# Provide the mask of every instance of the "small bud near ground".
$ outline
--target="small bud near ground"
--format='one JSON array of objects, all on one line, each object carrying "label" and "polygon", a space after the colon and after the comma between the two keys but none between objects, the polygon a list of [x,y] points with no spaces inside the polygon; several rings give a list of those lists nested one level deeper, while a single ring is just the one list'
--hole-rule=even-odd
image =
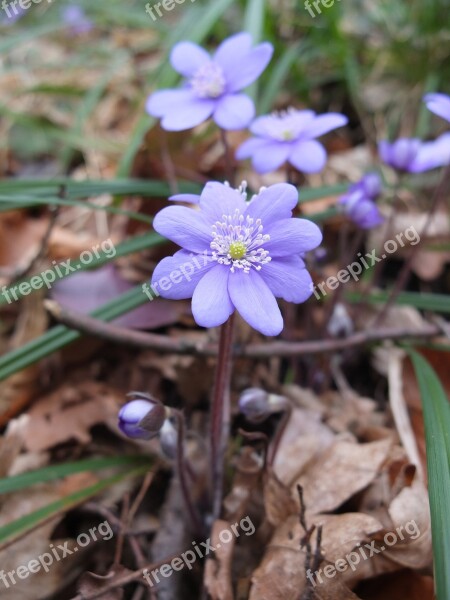
[{"label": "small bud near ground", "polygon": [[148,440],[157,435],[161,429],[166,418],[166,409],[163,404],[159,401],[146,394],[133,392],[128,396],[133,396],[135,399],[129,402],[122,407],[119,413],[119,429],[127,436],[134,439],[141,439]]},{"label": "small bud near ground", "polygon": [[246,418],[249,422],[258,423],[266,419],[272,414],[286,410],[289,406],[289,401],[285,397],[273,394],[270,394],[263,390],[258,388],[249,388],[242,393],[239,399],[239,407],[240,411]]}]

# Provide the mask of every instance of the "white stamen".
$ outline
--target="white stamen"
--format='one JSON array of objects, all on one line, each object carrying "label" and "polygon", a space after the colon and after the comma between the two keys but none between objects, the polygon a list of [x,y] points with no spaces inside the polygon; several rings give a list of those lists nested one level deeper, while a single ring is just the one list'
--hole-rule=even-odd
[{"label": "white stamen", "polygon": [[195,73],[190,82],[192,89],[197,96],[201,98],[218,98],[224,93],[226,84],[225,76],[221,67],[217,64],[211,61],[201,66]]},{"label": "white stamen", "polygon": [[[233,215],[222,215],[222,221],[218,221],[213,225],[212,232],[213,240],[210,245],[212,252],[212,257],[220,264],[229,265],[232,273],[237,269],[241,269],[245,272],[248,273],[252,267],[259,271],[263,265],[271,261],[268,251],[261,247],[262,245],[270,240],[270,235],[263,233],[263,227],[261,219],[254,219],[249,216],[244,217],[238,208]],[[230,246],[236,248],[236,244],[242,244],[245,248],[245,254],[240,258],[233,258],[230,252]],[[245,190],[240,190],[242,194]]]}]

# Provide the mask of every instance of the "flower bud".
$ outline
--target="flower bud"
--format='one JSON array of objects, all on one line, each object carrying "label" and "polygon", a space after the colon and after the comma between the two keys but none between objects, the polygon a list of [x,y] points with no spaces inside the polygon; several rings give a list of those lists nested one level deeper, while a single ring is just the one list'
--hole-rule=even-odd
[{"label": "flower bud", "polygon": [[166,419],[159,433],[160,439],[160,445],[163,452],[168,458],[174,459],[176,455],[178,442],[178,431],[169,419]]},{"label": "flower bud", "polygon": [[149,395],[137,393],[132,393],[131,396],[135,396],[135,399],[129,402],[122,407],[119,413],[119,429],[126,435],[131,438],[148,440],[157,435],[163,425],[166,415],[166,410],[163,404]]},{"label": "flower bud", "polygon": [[242,393],[239,399],[239,408],[249,422],[258,423],[264,420],[274,413],[282,411],[289,407],[289,402],[285,397],[273,394],[270,394],[259,388],[249,388]]}]

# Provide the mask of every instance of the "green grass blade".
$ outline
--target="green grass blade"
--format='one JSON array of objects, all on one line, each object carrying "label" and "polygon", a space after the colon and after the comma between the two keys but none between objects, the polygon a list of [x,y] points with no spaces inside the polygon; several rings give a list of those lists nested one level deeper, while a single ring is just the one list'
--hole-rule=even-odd
[{"label": "green grass blade", "polygon": [[[450,305],[449,296],[444,294],[438,294],[411,292],[402,292],[396,297],[395,304],[402,305],[412,306],[418,309],[450,314]],[[368,302],[377,304],[386,302],[390,295],[389,291],[372,292],[367,298]],[[360,293],[351,292],[346,294],[346,298],[352,303],[357,303],[361,301],[362,297]]]},{"label": "green grass blade", "polygon": [[[116,253],[112,256],[100,255],[99,259],[95,255],[89,264],[84,264],[79,260],[75,260],[71,261],[71,265],[76,269],[76,272],[81,272],[102,266],[116,259],[132,253],[141,251],[164,243],[166,240],[158,234],[154,232],[134,237],[119,244],[115,247]],[[25,297],[18,287],[20,283],[25,282],[29,283],[35,275],[29,277],[20,281],[8,288],[15,287],[15,292],[18,299]],[[0,292],[0,307],[7,304],[7,298]],[[69,277],[75,273],[70,273],[65,277]],[[32,293],[36,290],[32,290]]]},{"label": "green grass blade", "polygon": [[0,480],[0,494],[5,494],[28,488],[33,485],[47,482],[74,474],[88,471],[92,472],[124,466],[133,467],[149,464],[149,458],[140,455],[132,456],[119,456],[112,457],[88,459],[46,467],[33,471],[5,478]]},{"label": "green grass blade", "polygon": [[425,428],[428,475],[428,486],[430,502],[434,563],[435,589],[438,600],[448,600],[450,596],[450,516],[449,512],[450,502],[450,404],[438,376],[428,362],[417,352],[409,351],[414,366],[421,394]]},{"label": "green grass blade", "polygon": [[[249,0],[247,6],[244,18],[244,30],[251,34],[254,44],[257,44],[261,42],[263,34],[265,7],[265,0]],[[246,93],[255,100],[258,94],[258,83],[254,82],[246,91]]]},{"label": "green grass blade", "polygon": [[33,530],[59,514],[75,507],[87,500],[95,496],[109,487],[126,479],[140,475],[148,470],[148,466],[125,471],[105,479],[93,485],[78,491],[15,520],[0,528],[0,551],[6,543],[10,543],[26,534],[29,531]]},{"label": "green grass blade", "polygon": [[[0,358],[0,381],[25,368],[74,341],[79,338],[81,334],[64,326],[60,325],[51,329],[41,336],[19,348],[12,351]],[[138,307],[145,303],[149,299],[143,294],[141,286],[137,286],[93,312],[91,315],[101,320],[109,321]]]}]

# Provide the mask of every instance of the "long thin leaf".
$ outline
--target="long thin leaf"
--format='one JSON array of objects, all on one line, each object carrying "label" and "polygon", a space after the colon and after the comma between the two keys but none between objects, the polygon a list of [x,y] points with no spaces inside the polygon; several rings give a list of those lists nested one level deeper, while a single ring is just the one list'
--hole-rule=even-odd
[{"label": "long thin leaf", "polygon": [[450,516],[449,512],[450,502],[450,404],[440,381],[434,370],[423,356],[413,351],[409,351],[414,366],[421,394],[425,428],[428,475],[428,486],[430,502],[435,581],[435,587],[438,600],[448,600],[450,596]]},{"label": "long thin leaf", "polygon": [[120,455],[112,457],[88,459],[46,467],[29,472],[5,478],[0,480],[0,494],[4,494],[13,492],[30,487],[30,486],[50,481],[71,475],[77,473],[89,471],[91,472],[125,466],[132,467],[141,466],[149,463],[149,458],[141,455],[131,456],[125,456]]},{"label": "long thin leaf", "polygon": [[128,478],[140,475],[146,471],[149,467],[140,467],[140,468],[120,473],[103,480],[93,485],[78,491],[15,520],[0,528],[0,550],[7,544],[21,537],[29,531],[33,530],[47,522],[53,517],[79,505],[90,498],[95,496],[107,488]]}]

